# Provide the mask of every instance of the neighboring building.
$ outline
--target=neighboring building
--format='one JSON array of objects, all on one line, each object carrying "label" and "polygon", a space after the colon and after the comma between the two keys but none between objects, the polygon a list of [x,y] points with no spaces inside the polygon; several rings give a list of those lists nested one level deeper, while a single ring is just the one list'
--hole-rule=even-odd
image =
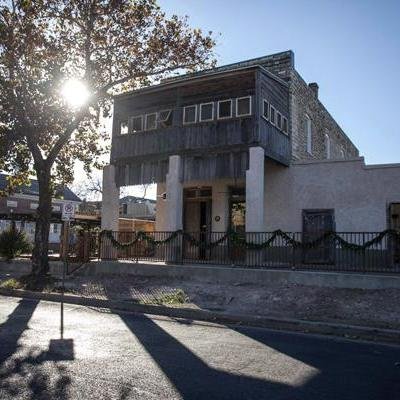
[{"label": "neighboring building", "polygon": [[[119,199],[119,217],[126,219],[155,220],[156,210],[156,201],[151,199],[133,196],[125,196]],[[101,215],[102,203],[101,201],[84,201],[79,205],[79,213],[86,214]]]},{"label": "neighboring building", "polygon": [[119,200],[120,206],[120,218],[129,218],[147,220],[154,220],[156,213],[156,201],[151,199],[147,199],[134,196],[125,196]]},{"label": "neighboring building", "polygon": [[380,231],[395,224],[395,211],[400,203],[400,165],[366,166],[356,147],[325,108],[318,97],[318,85],[314,83],[306,84],[295,68],[293,51],[288,51],[272,55],[166,80],[157,85],[147,87],[115,97],[110,167],[104,169],[103,213],[102,228],[116,230],[118,215],[118,200],[119,186],[157,183],[156,231],[174,231],[181,229],[191,232],[208,231],[223,232],[230,228],[240,231],[261,232],[280,229],[292,232],[335,229],[339,231]]},{"label": "neighboring building", "polygon": [[[37,180],[31,179],[29,185],[24,185],[17,188],[13,194],[7,197],[0,197],[0,231],[6,229],[11,223],[11,221],[15,221],[16,227],[25,231],[29,239],[33,242],[35,231],[35,215],[38,205],[39,193],[39,189]],[[61,226],[60,217],[61,219],[62,204],[66,202],[74,202],[76,210],[81,202],[79,197],[68,188],[63,188],[56,191],[55,196],[52,201],[53,206],[52,219],[49,236],[49,243],[54,244],[55,249],[60,242]],[[7,186],[6,174],[0,174],[0,190],[4,190]]]}]

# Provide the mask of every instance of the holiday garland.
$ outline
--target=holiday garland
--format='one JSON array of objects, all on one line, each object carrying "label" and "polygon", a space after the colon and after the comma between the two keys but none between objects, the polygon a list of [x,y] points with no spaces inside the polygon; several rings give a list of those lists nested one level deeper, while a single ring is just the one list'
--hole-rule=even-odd
[{"label": "holiday garland", "polygon": [[297,241],[288,234],[280,230],[274,231],[268,239],[260,243],[251,242],[247,242],[244,234],[240,234],[231,230],[214,242],[210,242],[199,240],[181,230],[174,232],[169,236],[163,240],[155,240],[152,236],[145,232],[141,231],[134,233],[135,236],[133,240],[123,243],[114,238],[112,231],[105,230],[101,231],[100,236],[104,236],[109,239],[113,246],[120,249],[127,248],[132,246],[139,242],[146,242],[153,246],[159,246],[170,242],[180,236],[191,245],[197,247],[204,249],[210,249],[228,240],[230,246],[256,250],[271,247],[272,243],[279,237],[282,238],[286,245],[292,246],[294,248],[309,249],[317,247],[322,243],[329,240],[343,248],[351,250],[364,250],[381,242],[386,236],[395,238],[400,240],[400,231],[389,229],[378,234],[377,236],[363,244],[357,244],[348,242],[335,232],[327,232],[318,238],[312,241],[306,242]]}]

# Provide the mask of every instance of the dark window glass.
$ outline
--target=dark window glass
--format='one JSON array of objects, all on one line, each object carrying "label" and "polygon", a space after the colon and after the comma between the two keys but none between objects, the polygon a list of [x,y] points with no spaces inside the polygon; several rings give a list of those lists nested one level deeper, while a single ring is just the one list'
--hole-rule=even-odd
[{"label": "dark window glass", "polygon": [[243,116],[250,115],[251,111],[251,98],[249,97],[245,97],[243,98],[238,98],[237,101],[237,106],[236,115],[239,116]]},{"label": "dark window glass", "polygon": [[269,104],[268,102],[264,100],[263,103],[263,117],[268,120],[269,120]]},{"label": "dark window glass", "polygon": [[274,126],[276,122],[275,117],[276,119],[276,112],[274,107],[272,105],[270,108],[270,121]]},{"label": "dark window glass", "polygon": [[164,110],[159,112],[159,119],[160,125],[164,127],[171,126],[172,126],[172,111],[170,110]]},{"label": "dark window glass", "polygon": [[151,114],[146,115],[146,124],[145,129],[147,130],[156,129],[156,122],[157,114],[155,113]]},{"label": "dark window glass", "polygon": [[287,118],[283,117],[283,131],[286,133],[288,133],[288,122]]},{"label": "dark window glass", "polygon": [[200,121],[205,121],[212,120],[213,118],[213,108],[214,104],[212,103],[206,103],[200,105]]},{"label": "dark window glass", "polygon": [[196,121],[196,105],[192,105],[194,106],[190,106],[184,107],[184,115],[183,120],[185,124],[191,123],[195,123]]},{"label": "dark window glass", "polygon": [[143,117],[141,116],[137,116],[132,118],[132,131],[134,132],[138,132],[143,130]]},{"label": "dark window glass", "polygon": [[277,125],[279,129],[282,129],[282,116],[278,111],[277,113]]},{"label": "dark window glass", "polygon": [[223,100],[225,101],[220,101],[218,104],[218,118],[228,118],[232,117],[232,101],[230,100]]}]

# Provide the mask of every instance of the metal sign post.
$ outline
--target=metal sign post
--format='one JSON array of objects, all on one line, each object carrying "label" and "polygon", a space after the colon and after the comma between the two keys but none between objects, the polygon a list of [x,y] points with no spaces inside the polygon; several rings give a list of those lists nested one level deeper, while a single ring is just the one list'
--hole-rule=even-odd
[{"label": "metal sign post", "polygon": [[65,282],[66,273],[68,266],[68,260],[70,237],[70,222],[74,217],[75,207],[73,203],[64,203],[62,209],[62,215],[61,219],[64,221],[63,230],[63,260],[62,281],[61,304],[61,316],[60,327],[61,339],[63,339],[64,327],[64,304]]}]

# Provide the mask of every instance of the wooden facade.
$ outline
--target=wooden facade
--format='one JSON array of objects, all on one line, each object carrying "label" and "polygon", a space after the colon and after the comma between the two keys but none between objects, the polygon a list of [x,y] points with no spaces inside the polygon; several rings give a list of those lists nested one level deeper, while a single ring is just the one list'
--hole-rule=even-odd
[{"label": "wooden facade", "polygon": [[[183,160],[183,182],[220,178],[240,178],[245,176],[245,172],[248,167],[248,148],[254,146],[264,147],[266,156],[284,165],[289,165],[291,157],[290,132],[285,133],[262,117],[263,98],[275,105],[282,115],[289,121],[289,91],[287,83],[277,78],[259,65],[216,73],[211,72],[190,78],[176,79],[115,97],[111,162],[117,166],[117,185],[123,186],[165,181],[165,177],[168,170],[168,158],[172,155],[181,155]],[[165,110],[171,110],[171,118],[168,126],[160,124],[154,129],[134,132],[133,117],[159,112]],[[185,106],[205,104],[213,103],[213,119],[206,122],[200,122],[198,116],[196,122],[188,124],[183,123],[183,111]],[[232,117],[224,119],[217,118],[218,101],[232,99]],[[251,113],[245,116],[237,116],[236,100],[250,95]],[[122,123],[126,128],[122,135],[121,128]]]}]

